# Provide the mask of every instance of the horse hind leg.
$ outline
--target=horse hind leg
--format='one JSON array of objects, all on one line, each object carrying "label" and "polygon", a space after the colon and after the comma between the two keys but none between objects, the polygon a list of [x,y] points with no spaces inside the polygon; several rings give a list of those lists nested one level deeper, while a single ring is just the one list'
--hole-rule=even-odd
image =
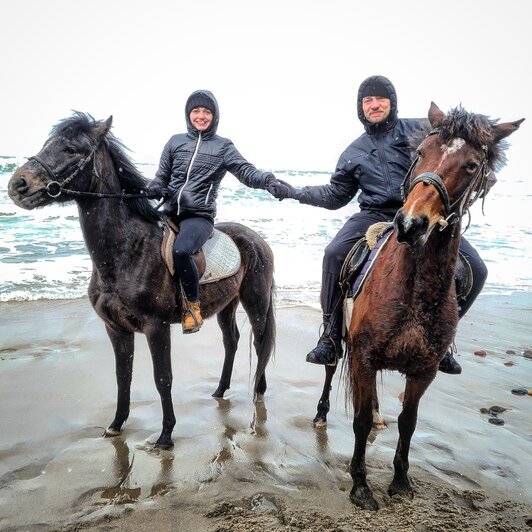
[{"label": "horse hind leg", "polygon": [[230,388],[232,374],[235,355],[237,348],[240,335],[236,321],[236,311],[240,300],[236,297],[223,309],[217,315],[217,320],[222,333],[225,354],[223,367],[218,386],[212,396],[216,398],[223,398],[225,391]]},{"label": "horse hind leg", "polygon": [[415,379],[407,378],[403,408],[398,418],[398,423],[399,437],[394,460],[394,477],[388,489],[389,496],[402,495],[411,499],[414,495],[408,476],[409,463],[408,458],[411,439],[415,429],[417,421],[417,413],[420,399],[432,381],[435,375],[435,370],[433,374]]},{"label": "horse hind leg", "polygon": [[272,278],[267,278],[269,283],[257,281],[255,278],[247,282],[251,288],[247,286],[241,290],[241,298],[242,304],[249,318],[254,338],[253,342],[257,356],[257,364],[254,381],[254,401],[258,402],[263,400],[267,385],[265,371],[274,349],[276,334],[276,328],[274,308],[274,286]]},{"label": "horse hind leg", "polygon": [[377,430],[377,431],[385,429],[387,426],[381,413],[380,414],[380,409],[378,399],[376,383],[374,389],[374,394],[372,410],[373,422],[373,429]]},{"label": "horse hind leg", "polygon": [[317,406],[317,413],[313,421],[314,428],[321,429],[327,427],[327,417],[330,407],[330,393],[332,389],[332,380],[337,368],[337,365],[333,366],[326,365],[325,368],[325,379],[322,393]]}]

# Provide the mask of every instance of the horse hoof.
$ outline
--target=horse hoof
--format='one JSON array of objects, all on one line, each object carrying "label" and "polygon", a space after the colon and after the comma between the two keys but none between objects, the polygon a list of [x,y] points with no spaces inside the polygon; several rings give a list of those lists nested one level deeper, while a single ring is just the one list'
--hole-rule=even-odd
[{"label": "horse hoof", "polygon": [[168,450],[172,449],[174,445],[172,441],[168,442],[164,441],[158,441],[154,444],[154,448],[160,450]]},{"label": "horse hoof", "polygon": [[319,429],[323,429],[327,427],[327,420],[324,418],[320,417],[316,417],[313,421],[313,424],[314,428]]},{"label": "horse hoof", "polygon": [[399,496],[407,498],[411,500],[414,498],[414,493],[409,483],[398,482],[392,481],[388,489],[388,495],[391,497],[395,496]]},{"label": "horse hoof", "polygon": [[364,488],[353,489],[350,494],[350,499],[353,504],[364,510],[378,511],[379,507],[377,502],[374,498],[371,491],[368,487],[362,487]]},{"label": "horse hoof", "polygon": [[212,395],[213,398],[223,398],[225,390],[221,389],[222,388],[217,388],[215,392]]},{"label": "horse hoof", "polygon": [[111,427],[106,428],[103,435],[105,437],[115,437],[119,435],[120,435],[121,431],[119,430],[114,429]]}]

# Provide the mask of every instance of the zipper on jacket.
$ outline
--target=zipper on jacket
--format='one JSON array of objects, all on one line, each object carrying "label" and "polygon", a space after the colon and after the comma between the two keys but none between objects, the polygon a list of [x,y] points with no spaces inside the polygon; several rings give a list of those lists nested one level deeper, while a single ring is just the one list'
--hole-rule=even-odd
[{"label": "zipper on jacket", "polygon": [[213,183],[211,183],[208,190],[205,201],[205,206],[209,205],[208,204],[209,197],[213,187]]},{"label": "zipper on jacket", "polygon": [[180,201],[182,193],[184,189],[188,183],[193,164],[195,159],[198,152],[201,141],[201,131],[198,135],[198,140],[192,157],[188,168],[185,182],[181,188],[178,195],[177,200],[177,214],[179,217],[180,211]]},{"label": "zipper on jacket", "polygon": [[383,180],[385,184],[387,192],[388,199],[392,199],[393,197],[392,179],[391,178],[389,168],[386,159],[386,155],[384,147],[384,142],[382,138],[376,138],[375,143],[377,146],[377,151],[379,160],[381,165],[383,176]]}]

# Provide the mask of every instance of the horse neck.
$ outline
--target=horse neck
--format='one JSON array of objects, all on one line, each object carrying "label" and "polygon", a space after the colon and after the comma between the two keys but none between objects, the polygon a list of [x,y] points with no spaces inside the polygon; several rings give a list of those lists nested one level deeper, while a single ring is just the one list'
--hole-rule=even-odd
[{"label": "horse neck", "polygon": [[[117,269],[123,269],[125,264],[130,264],[138,250],[135,251],[135,244],[143,235],[148,224],[140,219],[138,215],[128,208],[126,201],[116,198],[93,198],[81,197],[77,199],[80,224],[86,245],[91,257],[94,267],[101,271],[111,272]],[[109,155],[100,154],[96,166],[99,172],[93,171],[91,190],[100,193],[106,193],[121,194],[121,186],[115,169]]]},{"label": "horse neck", "polygon": [[415,292],[427,301],[434,299],[438,300],[454,286],[454,281],[456,265],[458,259],[460,238],[460,222],[440,231],[435,229],[424,246],[419,249],[413,250],[403,245],[399,245],[396,265],[401,263],[403,270],[401,274]]}]

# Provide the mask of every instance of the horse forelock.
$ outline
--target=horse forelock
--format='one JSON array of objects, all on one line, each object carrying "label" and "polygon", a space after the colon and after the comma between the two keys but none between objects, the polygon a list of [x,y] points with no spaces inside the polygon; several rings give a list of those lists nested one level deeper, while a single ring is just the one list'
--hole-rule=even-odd
[{"label": "horse forelock", "polygon": [[81,135],[90,136],[91,133],[97,122],[90,114],[77,111],[74,111],[72,116],[64,119],[57,123],[52,129],[49,137],[61,136],[69,139],[73,139]]},{"label": "horse forelock", "polygon": [[[487,146],[488,164],[489,169],[493,171],[499,171],[506,163],[505,152],[508,146],[506,140],[495,142],[494,128],[499,120],[494,120],[484,115],[469,113],[460,106],[449,112],[443,122],[437,126],[438,131],[443,142],[449,143],[456,138],[461,138],[476,149],[482,149]],[[415,132],[409,140],[410,147],[412,151],[412,157],[414,160],[416,154],[415,152],[426,136],[430,133],[432,128],[428,122],[425,126]]]},{"label": "horse forelock", "polygon": [[[102,144],[106,146],[110,155],[112,164],[124,194],[137,194],[144,190],[148,181],[139,171],[126,151],[128,149],[112,132],[108,132],[103,140]],[[91,142],[96,141],[95,134],[96,129],[102,122],[94,119],[90,114],[77,111],[74,111],[72,116],[62,120],[55,125],[50,134],[50,138],[57,136],[73,139],[84,136]],[[129,199],[127,204],[145,219],[152,222],[160,220],[161,217],[147,198]]]},{"label": "horse forelock", "polygon": [[457,138],[461,138],[473,147],[480,150],[487,149],[488,165],[491,170],[499,170],[507,162],[504,153],[508,145],[505,141],[495,142],[495,136],[494,129],[498,121],[483,115],[468,112],[460,106],[449,112],[443,121],[438,127],[439,134],[444,143],[448,143]]}]

